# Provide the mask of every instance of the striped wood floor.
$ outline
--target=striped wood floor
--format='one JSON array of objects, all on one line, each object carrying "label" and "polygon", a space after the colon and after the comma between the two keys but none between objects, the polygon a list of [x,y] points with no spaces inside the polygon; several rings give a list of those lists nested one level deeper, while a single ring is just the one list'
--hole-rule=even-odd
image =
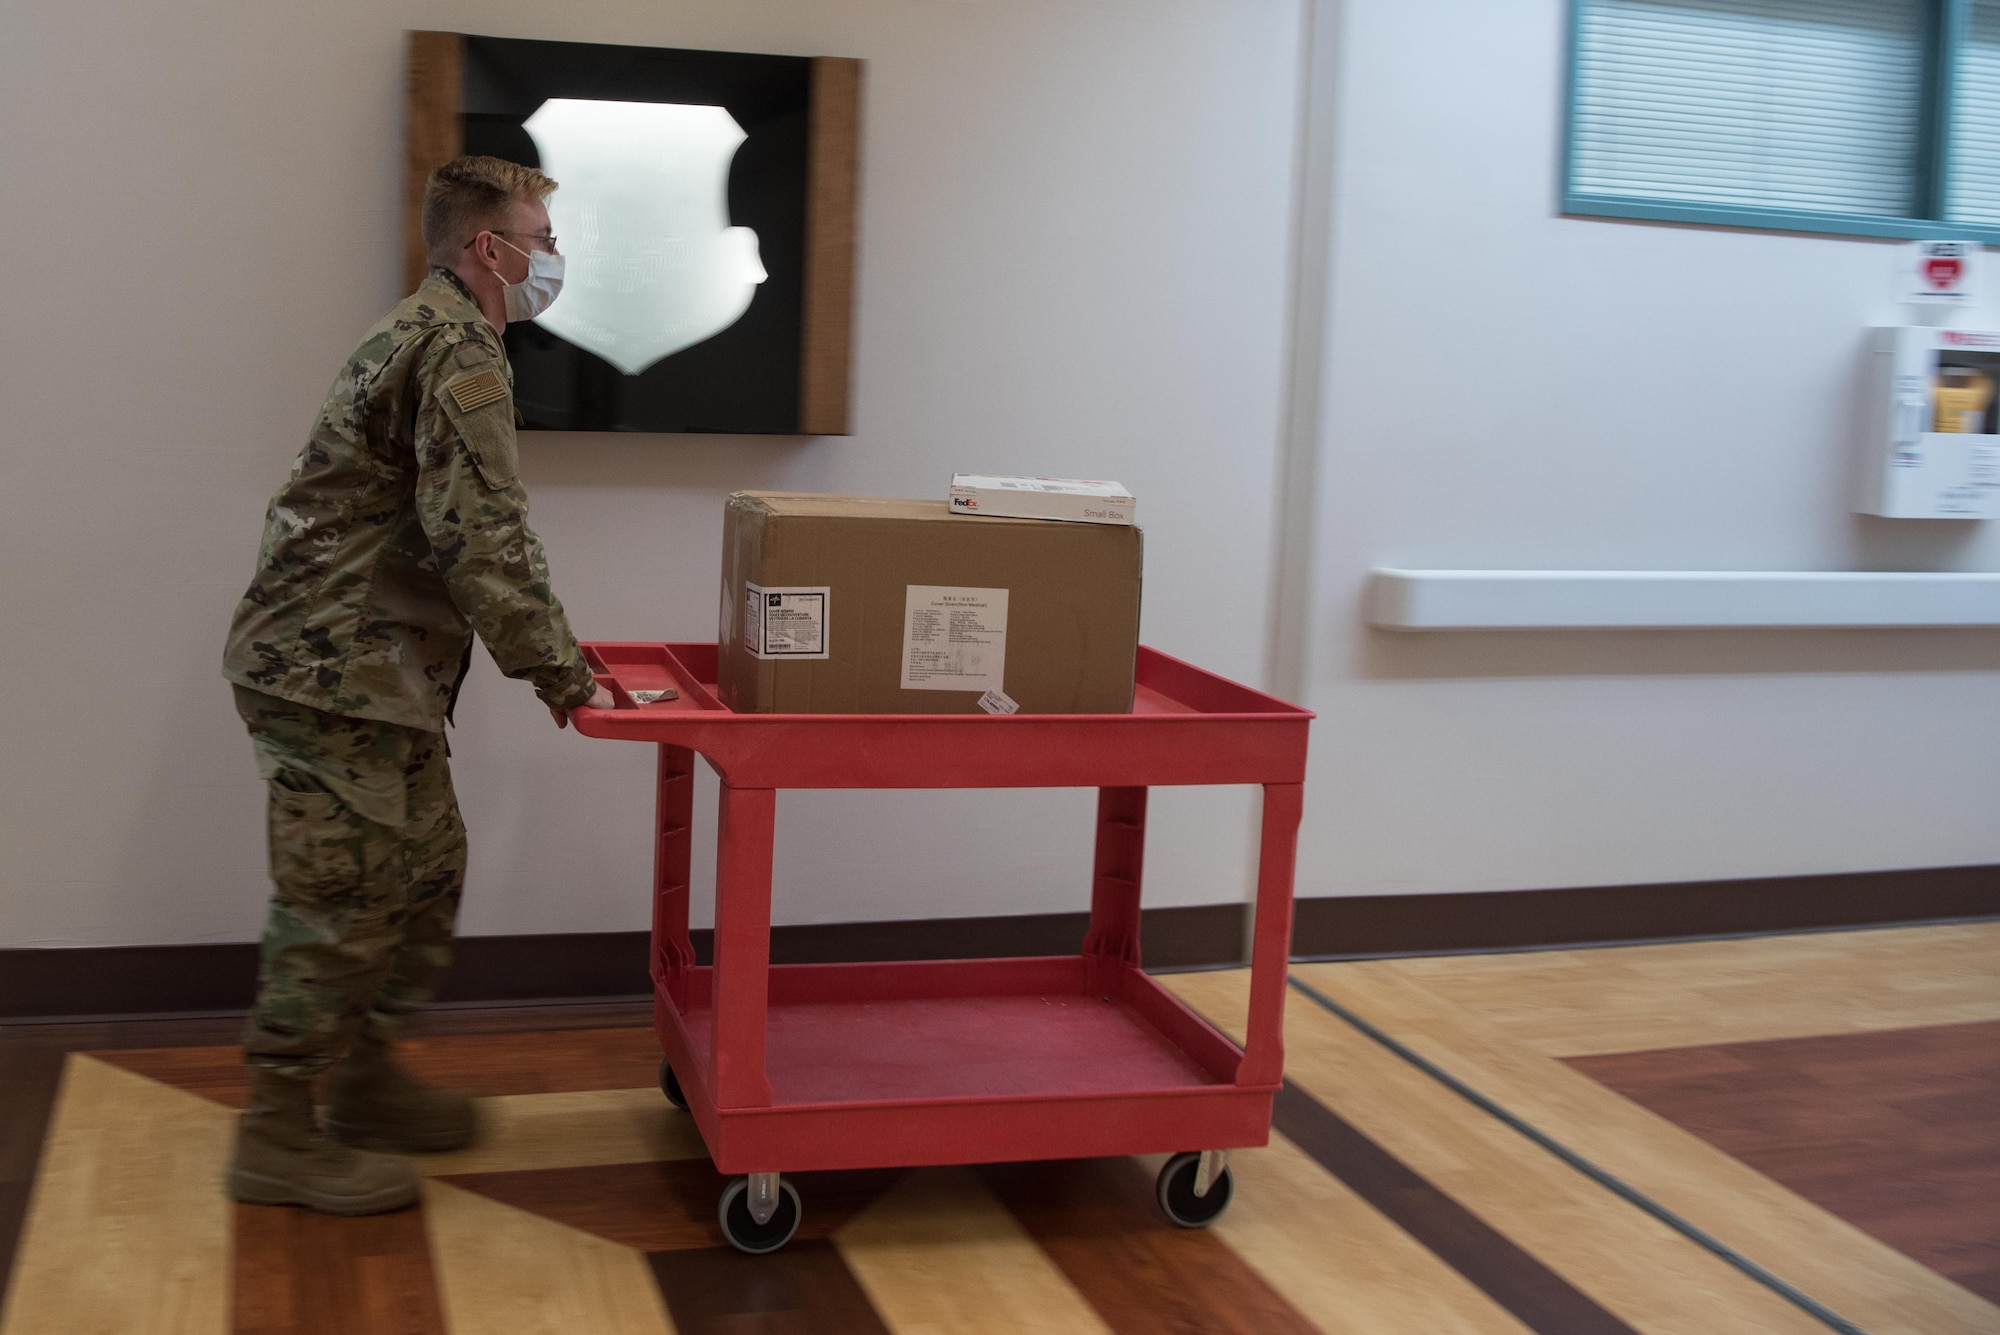
[{"label": "striped wood floor", "polygon": [[[1236,1200],[1211,1231],[1171,1229],[1150,1206],[1153,1163],[1134,1159],[801,1176],[806,1222],[793,1245],[762,1259],[729,1252],[711,1221],[718,1186],[692,1127],[653,1088],[657,1052],[642,1012],[583,1008],[435,1015],[409,1051],[425,1074],[481,1093],[492,1129],[479,1149],[429,1159],[422,1208],[360,1221],[228,1204],[216,1188],[243,1085],[228,1021],[0,1029],[0,1267],[13,1252],[0,1335],[91,1333],[727,1332],[1489,1332],[1824,1332],[1826,1323],[1592,1181],[1297,991],[1288,1010],[1288,1078],[1269,1147],[1235,1155]],[[1296,967],[1296,976],[1869,1333],[2000,1331],[1990,1292],[1994,1174],[1992,1029],[2000,1016],[2000,924],[1612,950]],[[1244,974],[1177,975],[1173,988],[1226,1030],[1241,1025]],[[1878,1094],[1871,1112],[1815,1119],[1814,1093],[1847,1082]],[[1891,1209],[1868,1187],[1891,1179],[1905,1198]],[[1909,1118],[1938,1133],[1912,1143]]]}]

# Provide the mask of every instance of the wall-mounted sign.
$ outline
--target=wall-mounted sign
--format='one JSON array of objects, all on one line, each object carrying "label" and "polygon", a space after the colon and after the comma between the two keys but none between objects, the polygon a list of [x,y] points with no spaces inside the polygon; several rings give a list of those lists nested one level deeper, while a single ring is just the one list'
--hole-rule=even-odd
[{"label": "wall-mounted sign", "polygon": [[1903,246],[1903,301],[1913,304],[1936,305],[1964,305],[1973,303],[1976,266],[1982,247],[1977,241],[1919,240]]},{"label": "wall-mounted sign", "polygon": [[516,376],[515,401],[531,429],[844,435],[847,429],[860,62],[848,60],[520,40],[412,31],[410,41],[405,283],[413,289],[426,269],[418,224],[423,183],[436,166],[461,153],[485,153],[537,167],[560,183],[548,209],[568,268],[561,296],[532,322],[510,324],[504,336]]}]

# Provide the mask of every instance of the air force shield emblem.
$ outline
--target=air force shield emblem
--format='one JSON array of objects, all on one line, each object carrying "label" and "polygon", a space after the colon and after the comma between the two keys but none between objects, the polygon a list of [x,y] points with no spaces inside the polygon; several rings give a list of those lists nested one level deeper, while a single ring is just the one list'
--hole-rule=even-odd
[{"label": "air force shield emblem", "polygon": [[563,292],[535,323],[612,363],[629,376],[639,374],[665,357],[719,334],[743,316],[765,274],[754,230],[728,224],[726,187],[732,157],[747,135],[724,108],[716,106],[562,99],[549,99],[523,124],[539,151],[541,168],[561,184],[548,205],[553,229],[568,260]]}]

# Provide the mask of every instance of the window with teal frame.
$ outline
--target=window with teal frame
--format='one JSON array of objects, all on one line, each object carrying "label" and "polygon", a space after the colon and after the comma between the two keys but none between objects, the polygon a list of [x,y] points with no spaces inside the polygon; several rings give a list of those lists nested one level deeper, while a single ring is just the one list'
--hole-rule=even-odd
[{"label": "window with teal frame", "polygon": [[1562,208],[1566,214],[1887,237],[1953,237],[2000,244],[2000,0],[1573,0]]}]

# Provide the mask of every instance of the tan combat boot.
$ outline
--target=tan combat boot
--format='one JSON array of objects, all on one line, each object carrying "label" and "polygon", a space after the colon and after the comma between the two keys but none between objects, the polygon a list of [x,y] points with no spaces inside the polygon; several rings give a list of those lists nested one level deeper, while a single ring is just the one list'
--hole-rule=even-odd
[{"label": "tan combat boot", "polygon": [[226,1181],[230,1197],[241,1202],[272,1205],[295,1204],[331,1214],[362,1215],[397,1209],[413,1203],[419,1195],[418,1179],[407,1160],[355,1149],[328,1138],[314,1125],[310,1082],[253,1069],[251,1101],[240,1119],[235,1156]]},{"label": "tan combat boot", "polygon": [[364,1035],[358,1038],[350,1055],[334,1072],[327,1123],[329,1133],[346,1143],[359,1148],[400,1153],[423,1153],[456,1150],[472,1144],[479,1129],[472,1099],[463,1093],[436,1089],[417,1080],[394,1063],[387,1044]]}]

